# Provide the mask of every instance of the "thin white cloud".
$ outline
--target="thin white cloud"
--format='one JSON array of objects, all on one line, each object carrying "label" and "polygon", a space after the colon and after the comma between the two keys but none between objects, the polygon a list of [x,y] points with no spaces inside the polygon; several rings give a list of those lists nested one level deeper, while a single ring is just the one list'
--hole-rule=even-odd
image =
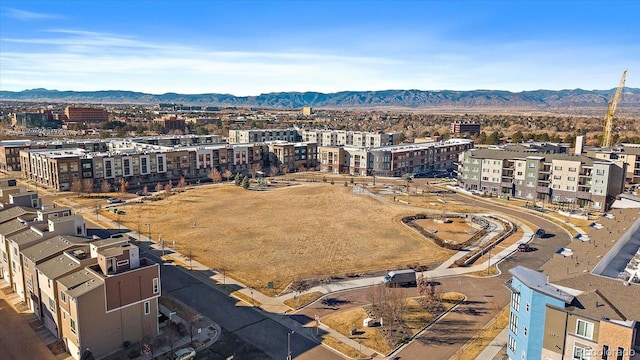
[{"label": "thin white cloud", "polygon": [[41,13],[29,11],[22,10],[13,8],[6,8],[2,15],[20,20],[30,20],[53,19],[60,19],[64,17],[60,14],[46,13]]},{"label": "thin white cloud", "polygon": [[[279,51],[250,51],[221,49],[208,45],[193,45],[145,41],[134,37],[109,33],[61,29],[47,30],[41,37],[0,39],[4,50],[0,55],[0,87],[4,90],[22,90],[26,88],[43,87],[72,90],[102,90],[117,89],[161,93],[165,92],[204,93],[210,92],[249,95],[281,91],[309,91],[332,92],[348,90],[419,89],[430,90],[453,90],[498,89],[515,91],[582,87],[587,89],[602,88],[603,79],[611,77],[614,87],[620,61],[610,61],[612,49],[605,51],[601,48],[569,46],[558,44],[528,42],[501,44],[469,44],[440,42],[398,55],[398,51],[386,52],[384,48],[363,52],[326,48]],[[637,60],[626,67],[640,68]]]}]

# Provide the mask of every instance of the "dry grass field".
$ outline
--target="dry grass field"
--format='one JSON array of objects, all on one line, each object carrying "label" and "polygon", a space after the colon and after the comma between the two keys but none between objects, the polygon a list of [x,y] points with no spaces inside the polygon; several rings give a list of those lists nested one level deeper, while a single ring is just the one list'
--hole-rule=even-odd
[{"label": "dry grass field", "polygon": [[410,264],[428,264],[446,259],[452,253],[438,247],[401,224],[399,218],[416,212],[402,206],[381,203],[371,197],[349,193],[350,188],[326,183],[309,183],[270,191],[249,191],[230,185],[204,186],[175,195],[163,200],[127,205],[126,214],[120,217],[123,226],[146,233],[150,223],[152,235],[156,241],[160,234],[168,247],[174,244],[181,253],[193,252],[196,260],[214,269],[222,269],[247,285],[264,290],[268,282],[273,282],[275,290],[281,290],[292,280],[393,268],[406,267]]}]

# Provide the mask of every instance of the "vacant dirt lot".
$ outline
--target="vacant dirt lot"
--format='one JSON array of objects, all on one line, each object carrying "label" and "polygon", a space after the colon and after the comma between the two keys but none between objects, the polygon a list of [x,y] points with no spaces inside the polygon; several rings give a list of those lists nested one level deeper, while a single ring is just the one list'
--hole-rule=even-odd
[{"label": "vacant dirt lot", "polygon": [[433,219],[428,219],[416,220],[415,223],[428,231],[432,231],[439,237],[444,240],[449,240],[458,243],[462,243],[470,239],[470,238],[478,231],[471,226],[469,224],[465,218],[450,217],[451,223],[445,223],[436,221]]},{"label": "vacant dirt lot", "polygon": [[406,267],[410,264],[428,264],[446,259],[452,253],[434,245],[400,223],[400,217],[416,213],[402,206],[383,204],[373,198],[349,193],[347,187],[325,183],[309,183],[270,191],[250,191],[231,185],[205,186],[174,195],[164,200],[126,206],[126,215],[121,216],[122,225],[146,234],[150,223],[153,238],[157,240],[160,233],[167,246],[173,246],[174,240],[177,250],[184,254],[191,250],[197,260],[214,269],[226,269],[227,273],[256,288],[263,288],[272,280],[276,289],[281,289],[295,278],[307,278],[401,267]]}]

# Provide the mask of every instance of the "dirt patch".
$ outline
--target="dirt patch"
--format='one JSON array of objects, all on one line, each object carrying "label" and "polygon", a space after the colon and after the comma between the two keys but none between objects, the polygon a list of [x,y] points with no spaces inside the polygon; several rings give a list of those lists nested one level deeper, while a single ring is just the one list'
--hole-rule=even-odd
[{"label": "dirt patch", "polygon": [[440,238],[457,243],[463,243],[472,237],[477,231],[476,229],[470,226],[466,218],[457,218],[447,218],[452,222],[446,223],[432,219],[423,219],[414,221],[416,224],[429,231],[434,231]]},{"label": "dirt patch", "polygon": [[64,341],[61,340],[54,342],[47,345],[47,346],[52,353],[53,355],[57,355],[62,354],[66,352],[66,347],[63,342]]}]

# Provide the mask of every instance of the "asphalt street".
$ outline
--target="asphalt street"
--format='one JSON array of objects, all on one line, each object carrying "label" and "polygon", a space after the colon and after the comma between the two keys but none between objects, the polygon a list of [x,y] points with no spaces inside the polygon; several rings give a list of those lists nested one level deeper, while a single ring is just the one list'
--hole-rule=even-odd
[{"label": "asphalt street", "polygon": [[[263,351],[266,355],[273,359],[287,359],[288,336],[290,329],[267,316],[259,309],[246,306],[223,292],[215,289],[213,285],[206,284],[179,267],[170,265],[162,265],[161,270],[162,294],[169,294],[195,309],[202,314],[217,323],[226,330],[236,335],[244,341]],[[291,335],[291,352],[293,357],[303,360],[312,359],[342,359],[344,358],[300,335],[295,333]],[[158,256],[151,255],[158,262]]]}]

